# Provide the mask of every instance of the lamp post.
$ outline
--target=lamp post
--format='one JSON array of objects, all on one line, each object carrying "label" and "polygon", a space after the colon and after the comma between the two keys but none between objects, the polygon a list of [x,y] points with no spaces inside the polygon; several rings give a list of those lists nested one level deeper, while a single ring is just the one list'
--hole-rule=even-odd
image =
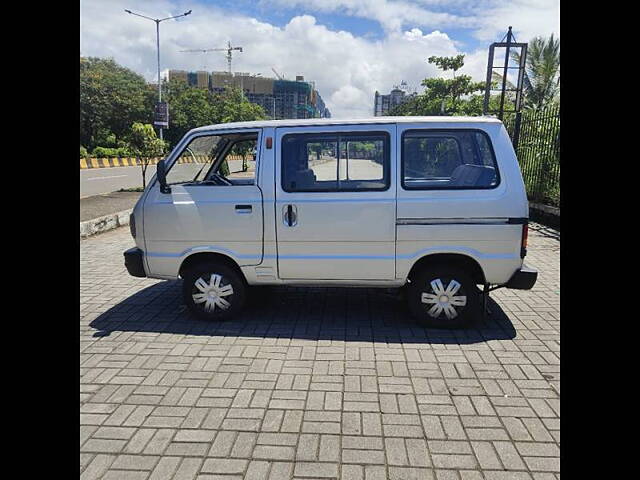
[{"label": "lamp post", "polygon": [[[156,23],[157,51],[157,68],[158,90],[158,102],[160,103],[162,100],[162,93],[160,73],[160,57],[159,34],[159,24],[163,21],[177,18],[185,16],[191,14],[192,10],[190,10],[180,15],[168,17],[160,19],[156,19],[139,14],[131,11],[125,8],[126,13],[150,20]],[[160,139],[163,139],[163,130],[161,126],[159,128],[159,135]]]}]

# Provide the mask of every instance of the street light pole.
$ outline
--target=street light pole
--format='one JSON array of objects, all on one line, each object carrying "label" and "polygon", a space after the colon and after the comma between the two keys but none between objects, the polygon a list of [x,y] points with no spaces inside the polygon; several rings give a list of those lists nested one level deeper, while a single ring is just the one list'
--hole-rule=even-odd
[{"label": "street light pole", "polygon": [[[157,72],[158,90],[158,94],[159,102],[163,101],[162,100],[161,81],[160,58],[159,33],[159,27],[160,21],[155,20],[156,25],[157,47]],[[160,139],[163,139],[163,130],[161,126],[159,130],[160,135]]]},{"label": "street light pole", "polygon": [[[166,20],[179,18],[191,14],[192,10],[190,10],[180,15],[168,17],[160,19],[156,19],[139,14],[133,12],[125,8],[125,12],[143,18],[156,22],[157,50],[157,69],[158,91],[158,102],[160,103],[162,100],[161,73],[160,64],[160,55],[159,32],[159,26],[161,22]],[[163,138],[163,130],[161,126],[159,128],[159,136],[162,141]]]}]

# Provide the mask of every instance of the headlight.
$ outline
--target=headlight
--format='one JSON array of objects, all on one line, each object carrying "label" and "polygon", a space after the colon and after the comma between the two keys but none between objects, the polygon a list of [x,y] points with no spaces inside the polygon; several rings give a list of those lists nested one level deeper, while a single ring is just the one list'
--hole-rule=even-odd
[{"label": "headlight", "polygon": [[131,213],[129,218],[129,222],[130,230],[132,237],[134,238],[136,237],[136,233],[135,218],[133,213]]}]

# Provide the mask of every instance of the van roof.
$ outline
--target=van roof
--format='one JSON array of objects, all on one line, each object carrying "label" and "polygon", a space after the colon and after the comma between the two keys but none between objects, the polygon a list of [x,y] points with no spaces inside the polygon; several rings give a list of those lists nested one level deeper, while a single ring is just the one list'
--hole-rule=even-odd
[{"label": "van roof", "polygon": [[502,123],[496,117],[488,116],[384,116],[378,117],[345,119],[323,118],[299,119],[268,120],[237,122],[209,125],[193,129],[192,131],[238,128],[269,128],[300,126],[331,125],[387,124],[392,123],[486,123],[497,124]]}]

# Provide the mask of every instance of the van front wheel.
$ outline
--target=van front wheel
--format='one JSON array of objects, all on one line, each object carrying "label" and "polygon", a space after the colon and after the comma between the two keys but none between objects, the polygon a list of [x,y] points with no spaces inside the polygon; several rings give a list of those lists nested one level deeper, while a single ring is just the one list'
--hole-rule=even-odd
[{"label": "van front wheel", "polygon": [[211,262],[207,262],[195,266],[187,271],[183,277],[183,298],[186,305],[193,314],[202,319],[212,321],[219,321],[229,319],[238,313],[244,306],[246,294],[246,288],[243,280],[238,273],[228,266]]},{"label": "van front wheel", "polygon": [[480,305],[479,292],[472,278],[465,272],[459,268],[442,266],[425,267],[412,280],[408,289],[408,300],[409,308],[414,317],[427,327],[446,328],[458,328],[465,327],[480,314]]}]

